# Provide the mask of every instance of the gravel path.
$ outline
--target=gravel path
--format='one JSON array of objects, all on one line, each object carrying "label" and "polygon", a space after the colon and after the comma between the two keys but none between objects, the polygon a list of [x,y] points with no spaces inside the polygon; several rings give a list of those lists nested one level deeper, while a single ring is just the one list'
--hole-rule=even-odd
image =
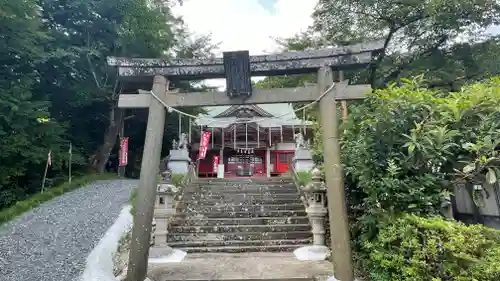
[{"label": "gravel path", "polygon": [[61,196],[45,203],[8,224],[0,227],[0,281],[72,281],[78,279],[84,268],[87,256],[99,241],[108,228],[112,225],[122,209],[128,202],[132,188],[138,183],[133,180],[114,180],[112,181],[101,181]]}]

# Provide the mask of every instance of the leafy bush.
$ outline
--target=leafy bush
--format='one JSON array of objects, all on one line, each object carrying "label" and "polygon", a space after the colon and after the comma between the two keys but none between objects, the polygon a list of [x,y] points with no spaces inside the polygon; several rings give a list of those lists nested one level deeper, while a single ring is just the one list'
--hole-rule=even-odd
[{"label": "leafy bush", "polygon": [[0,225],[7,222],[28,211],[37,207],[41,204],[67,192],[68,192],[87,185],[95,181],[102,180],[113,179],[117,176],[113,174],[93,174],[74,179],[71,184],[67,182],[63,184],[52,188],[46,189],[43,193],[39,193],[34,195],[27,200],[19,201],[17,203],[10,207],[0,210]]},{"label": "leafy bush", "polygon": [[[345,173],[346,193],[351,215],[376,225],[375,217],[380,214],[406,212],[424,215],[436,215],[440,211],[441,201],[452,189],[453,184],[489,180],[500,178],[497,174],[500,161],[497,148],[500,144],[500,78],[495,78],[466,87],[459,93],[445,93],[424,88],[422,79],[417,78],[400,86],[392,85],[387,88],[370,93],[364,102],[350,107],[348,119],[341,127],[341,154]],[[315,135],[315,160],[321,164],[322,156],[321,130],[318,126]]]},{"label": "leafy bush", "polygon": [[183,184],[184,179],[186,176],[186,174],[172,174],[171,176],[171,180],[172,184],[176,186],[177,187],[181,187]]},{"label": "leafy bush", "polygon": [[[363,269],[371,273],[373,265],[365,266],[364,259],[374,260],[373,252],[365,246],[370,242],[378,244],[382,243],[381,219],[406,213],[427,217],[439,215],[442,201],[457,186],[469,186],[474,183],[487,181],[492,182],[499,178],[500,116],[500,78],[492,78],[483,82],[468,86],[456,93],[447,93],[426,89],[424,79],[416,78],[412,81],[406,80],[400,85],[393,85],[368,94],[363,103],[349,104],[349,117],[341,126],[341,156],[344,167],[346,196],[355,256]],[[323,161],[322,134],[321,126],[317,124],[314,136],[314,160],[320,165]],[[375,280],[402,280],[398,278],[387,279],[385,274],[402,273],[389,267],[384,269],[383,265],[391,261],[389,249],[386,256],[380,257],[379,278],[372,276]],[[424,224],[421,231],[426,233],[434,231],[430,224]],[[410,280],[432,280],[427,274]],[[486,257],[481,264],[484,271],[493,270],[487,268]],[[436,266],[435,261],[427,257],[430,266]],[[474,232],[468,232],[472,239],[481,239],[482,236],[472,237]],[[395,259],[399,257],[397,248],[393,248]],[[436,251],[426,246],[421,251]]]},{"label": "leafy bush", "polygon": [[397,280],[401,281],[442,280],[467,281],[473,280],[480,281],[500,280],[500,232],[480,225],[467,226],[462,223],[451,221],[446,221],[440,218],[423,218],[412,215],[402,215],[404,216],[383,221],[380,225],[380,230],[377,236],[373,241],[364,243],[364,248],[368,254],[367,266],[370,270],[370,275],[374,281]]},{"label": "leafy bush", "polygon": [[299,171],[301,172],[297,172],[297,183],[300,187],[305,186],[311,182],[312,180],[312,176],[311,172]]}]

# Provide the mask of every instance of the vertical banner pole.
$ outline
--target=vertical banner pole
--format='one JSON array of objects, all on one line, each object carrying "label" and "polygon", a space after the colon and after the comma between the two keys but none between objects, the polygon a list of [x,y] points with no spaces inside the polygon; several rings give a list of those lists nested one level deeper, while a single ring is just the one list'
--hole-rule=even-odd
[{"label": "vertical banner pole", "polygon": [[72,181],[72,144],[70,141],[69,152],[69,156],[68,173],[68,181],[70,185]]},{"label": "vertical banner pole", "polygon": [[220,157],[223,164],[223,153],[225,142],[225,134],[224,127],[222,127],[221,130],[221,144]]},{"label": "vertical banner pole", "polygon": [[182,127],[182,114],[178,113],[178,135],[179,141],[181,141]]},{"label": "vertical banner pole", "polygon": [[[118,176],[123,178],[124,176],[125,178],[126,168],[125,166],[120,166],[119,164],[118,171]],[[124,133],[125,121],[124,119],[121,123],[120,127],[119,138],[120,140],[124,138]],[[121,155],[122,153],[120,148],[119,154]],[[125,109],[116,109],[119,110],[125,111]],[[122,114],[125,114],[125,112],[122,112]],[[121,161],[121,159],[117,159],[120,161]],[[121,157],[120,155],[119,157]]]},{"label": "vertical banner pole", "polygon": [[192,122],[191,118],[187,119],[189,120],[188,125],[188,139],[190,145],[192,142],[191,143],[192,139]]},{"label": "vertical banner pole", "polygon": [[257,129],[257,148],[260,148],[260,127],[258,123],[256,123]]},{"label": "vertical banner pole", "polygon": [[46,164],[42,181],[41,192],[42,194],[44,191],[46,178],[48,170],[48,168],[51,164],[51,150],[49,150],[47,157],[47,159]]},{"label": "vertical banner pole", "polygon": [[268,141],[270,147],[272,144],[272,127],[268,127]]}]

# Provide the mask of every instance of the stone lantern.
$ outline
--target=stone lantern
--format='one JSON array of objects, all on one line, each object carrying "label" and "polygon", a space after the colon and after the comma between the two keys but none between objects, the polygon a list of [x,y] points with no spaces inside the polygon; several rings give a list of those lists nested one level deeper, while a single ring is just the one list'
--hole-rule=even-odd
[{"label": "stone lantern", "polygon": [[307,205],[306,210],[311,223],[313,236],[313,245],[324,246],[325,244],[325,235],[324,220],[327,213],[326,202],[326,188],[325,184],[321,180],[321,172],[318,168],[314,168],[311,172],[312,177],[311,182],[304,187],[303,188],[306,194]]},{"label": "stone lantern", "polygon": [[305,200],[306,210],[311,224],[313,237],[313,245],[299,248],[294,251],[294,253],[297,259],[302,260],[314,261],[325,260],[330,254],[330,249],[325,244],[325,233],[324,222],[327,212],[325,196],[326,194],[326,186],[321,180],[321,173],[319,169],[315,168],[311,171],[312,181],[306,185],[301,187],[305,194]]}]

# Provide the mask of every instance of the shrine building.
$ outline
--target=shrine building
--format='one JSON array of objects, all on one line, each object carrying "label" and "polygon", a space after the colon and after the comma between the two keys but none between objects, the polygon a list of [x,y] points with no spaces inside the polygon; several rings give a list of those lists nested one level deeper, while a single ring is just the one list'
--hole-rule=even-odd
[{"label": "shrine building", "polygon": [[[295,152],[295,145],[294,135],[301,132],[305,139],[310,139],[312,135],[312,122],[300,119],[296,115],[291,104],[283,103],[270,104],[219,106],[205,108],[206,114],[200,116],[195,122],[202,130],[212,132],[205,159],[200,160],[198,167],[199,177],[216,177],[217,173],[214,167],[214,156],[219,156],[219,164],[224,164],[224,177],[272,177],[287,173]],[[199,142],[194,142],[190,156],[193,162],[197,163],[199,152]]]}]

